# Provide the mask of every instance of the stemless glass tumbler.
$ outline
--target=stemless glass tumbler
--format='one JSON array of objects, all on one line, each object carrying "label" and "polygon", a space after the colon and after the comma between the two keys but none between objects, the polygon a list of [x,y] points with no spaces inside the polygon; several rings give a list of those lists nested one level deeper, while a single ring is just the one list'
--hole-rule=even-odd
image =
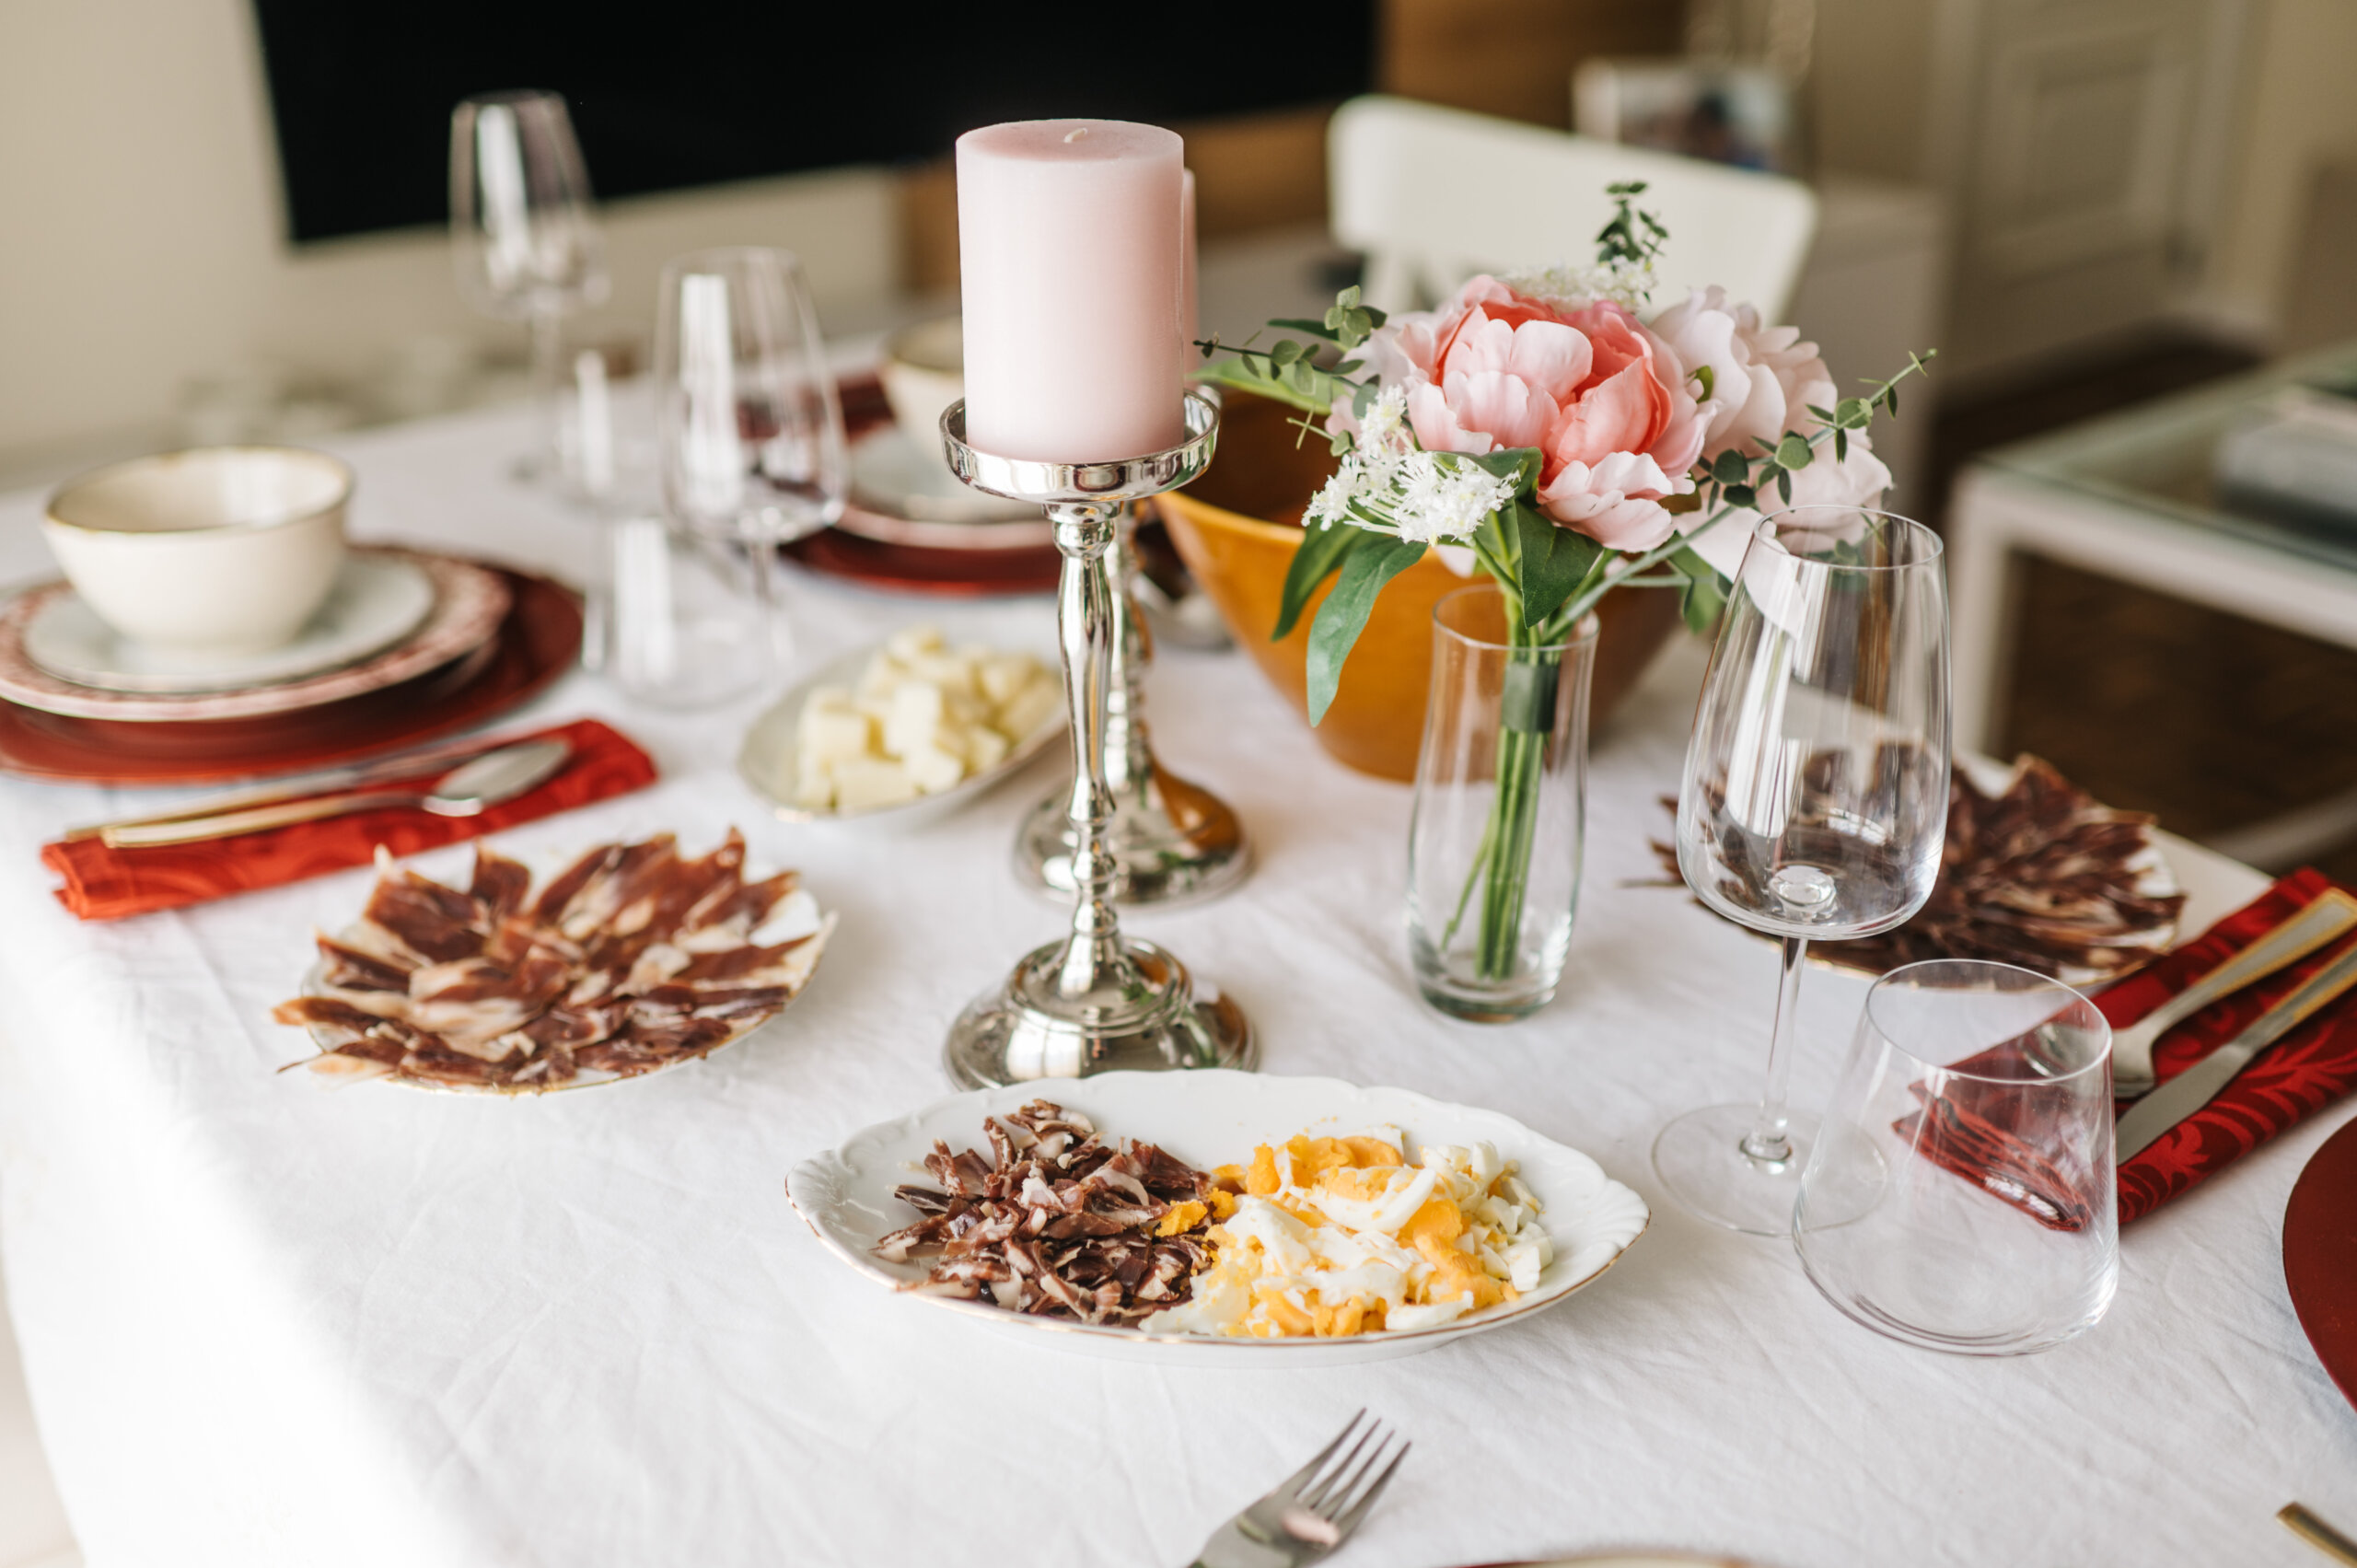
[{"label": "stemless glass tumbler", "polygon": [[1927,900],[1942,858],[1949,790],[1948,621],[1939,538],[1906,517],[1850,506],[1803,506],[1761,520],[1746,551],[1704,681],[1685,763],[1676,831],[1683,879],[1706,905],[1729,920],[1782,939],[1782,978],[1761,1099],[1691,1111],[1666,1125],[1653,1149],[1655,1172],[1680,1206],[1713,1223],[1759,1235],[1785,1235],[1812,1124],[1786,1108],[1801,972],[1808,941],[1874,935],[1909,920]]},{"label": "stemless glass tumbler", "polygon": [[1932,960],[1892,970],[1871,989],[1843,1074],[1802,1179],[1791,1231],[1807,1276],[1841,1312],[1879,1333],[1922,1347],[1986,1356],[2047,1350],[2096,1324],[2117,1286],[2118,1255],[2109,1026],[2091,1003],[2066,985],[2014,966],[1971,960]]},{"label": "stemless glass tumbler", "polygon": [[1588,697],[1598,629],[1591,615],[1562,644],[1530,646],[1511,642],[1503,593],[1492,584],[1457,589],[1434,608],[1434,656],[1410,837],[1409,917],[1411,960],[1421,993],[1440,1010],[1472,1021],[1499,1022],[1523,1017],[1552,999],[1561,978],[1573,922],[1582,863],[1587,757]]}]

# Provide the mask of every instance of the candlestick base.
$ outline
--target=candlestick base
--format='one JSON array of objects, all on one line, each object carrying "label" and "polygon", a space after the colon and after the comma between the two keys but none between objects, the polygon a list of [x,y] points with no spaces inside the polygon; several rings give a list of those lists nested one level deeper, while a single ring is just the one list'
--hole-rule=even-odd
[{"label": "candlestick base", "polygon": [[[1209,824],[1216,814],[1190,807],[1171,780],[1155,781],[1124,670],[1115,650],[1130,643],[1124,585],[1113,570],[1119,519],[1129,502],[1185,483],[1208,465],[1220,413],[1213,402],[1191,392],[1184,398],[1187,441],[1166,451],[1116,462],[1071,465],[1006,459],[975,450],[964,440],[964,403],[952,403],[940,423],[952,471],[980,490],[1043,505],[1063,558],[1059,626],[1075,773],[1062,804],[1066,837],[1062,855],[1074,905],[1069,935],[1027,954],[1005,981],[979,996],[954,1024],[944,1048],[945,1067],[962,1088],[1114,1071],[1256,1066],[1257,1048],[1242,1011],[1211,986],[1198,991],[1185,966],[1159,947],[1122,935],[1112,903],[1119,874],[1112,830],[1124,794],[1153,790],[1170,820]],[[1244,845],[1228,814],[1236,860]]]},{"label": "candlestick base", "polygon": [[1209,985],[1198,987],[1180,961],[1152,943],[1124,938],[1120,958],[1086,994],[1066,994],[1060,984],[1068,952],[1063,941],[1044,945],[1025,957],[1006,981],[978,996],[953,1026],[944,1050],[944,1067],[959,1088],[968,1089],[1046,1078],[1087,1076],[1100,1072],[1224,1067],[1250,1070],[1258,1066],[1258,1046],[1241,1009]]}]

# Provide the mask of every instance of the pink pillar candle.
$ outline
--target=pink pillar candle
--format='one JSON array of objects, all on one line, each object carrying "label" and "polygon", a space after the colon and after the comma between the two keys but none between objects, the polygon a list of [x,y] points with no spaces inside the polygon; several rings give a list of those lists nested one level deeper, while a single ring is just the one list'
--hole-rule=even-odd
[{"label": "pink pillar candle", "polygon": [[1167,129],[1115,121],[1059,120],[1006,123],[969,132],[956,144],[968,442],[979,450],[1017,459],[1074,463],[1113,461],[1167,449],[1183,442],[1182,140]]},{"label": "pink pillar candle", "polygon": [[1180,232],[1181,252],[1181,296],[1184,329],[1182,336],[1182,362],[1190,372],[1202,363],[1201,353],[1192,346],[1201,334],[1197,263],[1196,179],[1191,170],[1182,170]]}]

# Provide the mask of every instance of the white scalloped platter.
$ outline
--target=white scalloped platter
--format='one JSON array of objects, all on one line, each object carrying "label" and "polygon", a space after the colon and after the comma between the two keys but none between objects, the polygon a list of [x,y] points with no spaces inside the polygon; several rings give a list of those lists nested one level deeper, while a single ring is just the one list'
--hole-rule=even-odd
[{"label": "white scalloped platter", "polygon": [[1584,1154],[1553,1142],[1498,1112],[1446,1103],[1400,1088],[1356,1086],[1338,1080],[1202,1070],[1163,1074],[1113,1073],[1085,1079],[1051,1079],[953,1096],[899,1120],[872,1126],[794,1167],[786,1182],[791,1202],[823,1244],[875,1285],[895,1288],[924,1277],[922,1264],[888,1264],[870,1250],[877,1239],[916,1217],[892,1192],[900,1184],[929,1181],[920,1162],[937,1138],[955,1150],[983,1145],[983,1119],[1042,1098],[1086,1114],[1107,1137],[1150,1142],[1200,1168],[1248,1160],[1255,1145],[1303,1133],[1342,1135],[1386,1124],[1403,1128],[1411,1144],[1490,1143],[1519,1166],[1521,1178],[1538,1199],[1555,1255],[1535,1291],[1437,1328],[1341,1338],[1262,1340],[1186,1333],[1165,1334],[1012,1313],[987,1303],[911,1292],[900,1293],[907,1310],[942,1310],[1051,1348],[1175,1365],[1284,1367],[1329,1366],[1411,1354],[1534,1316],[1598,1278],[1643,1234],[1651,1218],[1644,1201]]}]

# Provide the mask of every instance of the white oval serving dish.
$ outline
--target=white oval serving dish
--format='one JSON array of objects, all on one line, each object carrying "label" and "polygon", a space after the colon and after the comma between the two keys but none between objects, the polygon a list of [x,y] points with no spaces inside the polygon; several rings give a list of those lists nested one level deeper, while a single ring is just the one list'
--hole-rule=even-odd
[{"label": "white oval serving dish", "polygon": [[1341,1338],[1262,1340],[1186,1333],[1167,1334],[1012,1313],[987,1302],[900,1291],[910,1310],[943,1311],[1050,1348],[1174,1365],[1277,1368],[1334,1365],[1401,1357],[1527,1318],[1557,1304],[1608,1269],[1650,1224],[1646,1202],[1585,1155],[1548,1139],[1502,1113],[1443,1102],[1398,1087],[1362,1087],[1329,1078],[1270,1076],[1222,1069],[1166,1073],[1113,1073],[1085,1079],[1049,1079],[952,1096],[900,1119],[870,1127],[794,1167],[786,1181],[790,1202],[825,1246],[875,1284],[895,1288],[925,1276],[923,1264],[888,1264],[871,1251],[877,1239],[917,1217],[892,1191],[905,1183],[929,1184],[920,1162],[937,1138],[955,1150],[983,1145],[983,1119],[1041,1098],[1086,1114],[1107,1137],[1150,1142],[1201,1168],[1248,1160],[1255,1146],[1303,1132],[1345,1134],[1382,1124],[1400,1127],[1414,1145],[1486,1141],[1520,1166],[1521,1178],[1539,1200],[1555,1256],[1532,1293],[1436,1328]]}]

